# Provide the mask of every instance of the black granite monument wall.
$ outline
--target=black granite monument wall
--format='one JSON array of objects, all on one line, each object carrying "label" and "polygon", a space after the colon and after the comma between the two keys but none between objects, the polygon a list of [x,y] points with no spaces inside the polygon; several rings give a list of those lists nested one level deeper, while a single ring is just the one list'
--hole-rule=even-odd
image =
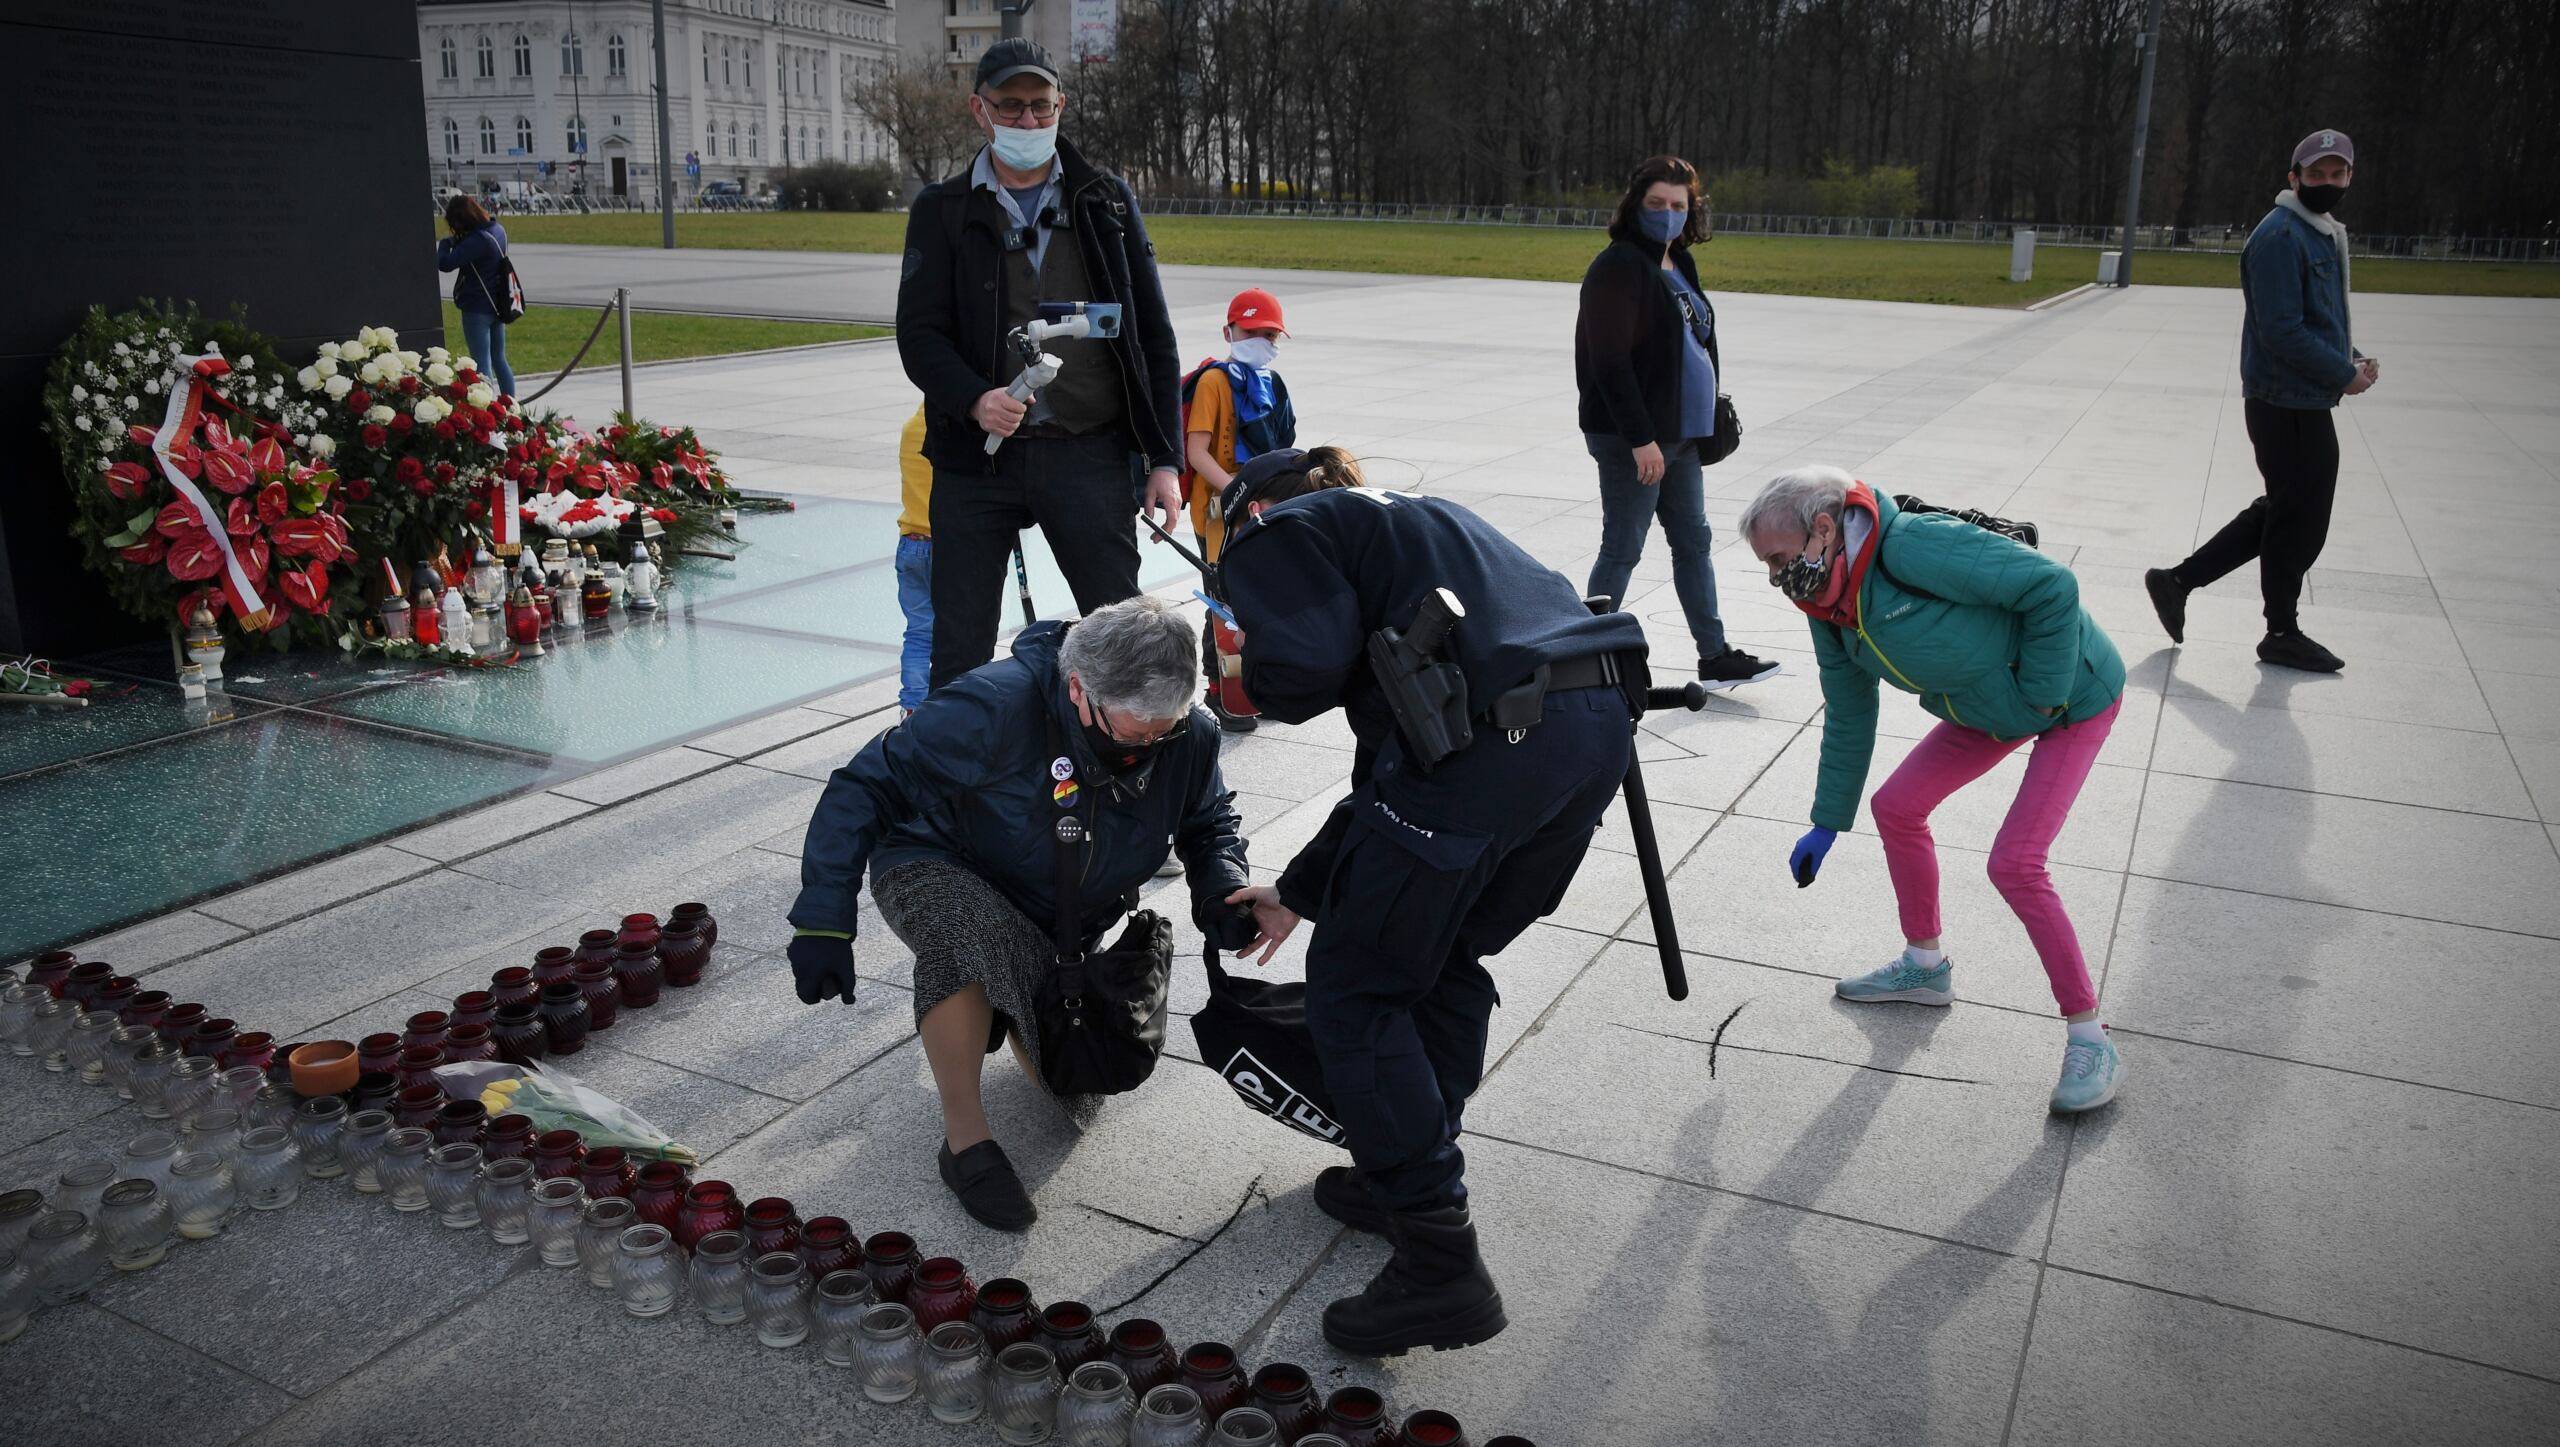
[{"label": "black granite monument wall", "polygon": [[67,539],[70,504],[51,441],[38,430],[40,385],[52,352],[91,302],[115,309],[152,297],[192,300],[211,315],[245,306],[249,324],[275,338],[289,363],[306,359],[311,345],[385,323],[420,347],[440,339],[429,164],[414,6],[381,0],[10,0],[0,7],[0,53],[9,56],[10,84],[0,88],[0,188],[9,215],[0,225],[0,619],[0,650],[68,656],[146,631],[114,609]]}]

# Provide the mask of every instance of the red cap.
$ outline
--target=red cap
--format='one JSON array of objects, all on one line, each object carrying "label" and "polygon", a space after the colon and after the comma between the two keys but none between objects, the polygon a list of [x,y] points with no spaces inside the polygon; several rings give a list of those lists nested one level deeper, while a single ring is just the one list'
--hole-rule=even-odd
[{"label": "red cap", "polygon": [[1241,329],[1277,328],[1286,336],[1287,331],[1280,303],[1271,293],[1258,287],[1240,292],[1231,300],[1227,312],[1227,325]]}]

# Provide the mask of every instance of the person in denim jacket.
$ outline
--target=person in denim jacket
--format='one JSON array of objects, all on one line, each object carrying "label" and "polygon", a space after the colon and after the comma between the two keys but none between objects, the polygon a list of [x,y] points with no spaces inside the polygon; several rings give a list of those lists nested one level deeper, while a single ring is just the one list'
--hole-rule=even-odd
[{"label": "person in denim jacket", "polygon": [[2258,558],[2267,630],[2257,649],[2261,661],[2313,672],[2336,672],[2345,665],[2336,655],[2301,632],[2298,611],[2303,578],[2325,544],[2336,488],[2340,454],[2332,412],[2342,395],[2359,395],[2378,380],[2379,363],[2352,346],[2349,298],[2350,258],[2346,228],[2331,215],[2353,181],[2355,147],[2345,132],[2323,129],[2304,138],[2292,153],[2291,184],[2252,233],[2241,258],[2244,324],[2240,360],[2247,431],[2266,487],[2264,493],[2177,566],[2147,571],[2145,584],[2171,641],[2182,643],[2187,595]]}]

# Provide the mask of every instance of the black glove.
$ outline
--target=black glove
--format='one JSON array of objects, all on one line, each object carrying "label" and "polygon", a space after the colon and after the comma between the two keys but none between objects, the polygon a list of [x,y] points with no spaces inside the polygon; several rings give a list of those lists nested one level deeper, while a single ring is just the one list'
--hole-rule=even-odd
[{"label": "black glove", "polygon": [[1224,952],[1233,953],[1241,950],[1260,936],[1260,928],[1253,912],[1248,905],[1226,903],[1220,898],[1211,895],[1195,905],[1194,922],[1211,944]]},{"label": "black glove", "polygon": [[801,934],[792,937],[786,955],[795,976],[797,996],[805,1004],[814,1005],[838,995],[847,1006],[853,1005],[856,997],[856,977],[851,939],[827,935]]}]

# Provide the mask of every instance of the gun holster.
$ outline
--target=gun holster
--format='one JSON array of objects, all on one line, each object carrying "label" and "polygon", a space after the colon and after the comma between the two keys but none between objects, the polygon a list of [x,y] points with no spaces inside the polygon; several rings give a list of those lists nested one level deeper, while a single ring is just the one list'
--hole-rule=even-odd
[{"label": "gun holster", "polygon": [[1473,742],[1468,686],[1459,665],[1443,656],[1448,637],[1464,610],[1445,589],[1436,589],[1424,598],[1411,625],[1402,631],[1383,627],[1370,636],[1367,648],[1370,665],[1415,766],[1426,772]]}]

